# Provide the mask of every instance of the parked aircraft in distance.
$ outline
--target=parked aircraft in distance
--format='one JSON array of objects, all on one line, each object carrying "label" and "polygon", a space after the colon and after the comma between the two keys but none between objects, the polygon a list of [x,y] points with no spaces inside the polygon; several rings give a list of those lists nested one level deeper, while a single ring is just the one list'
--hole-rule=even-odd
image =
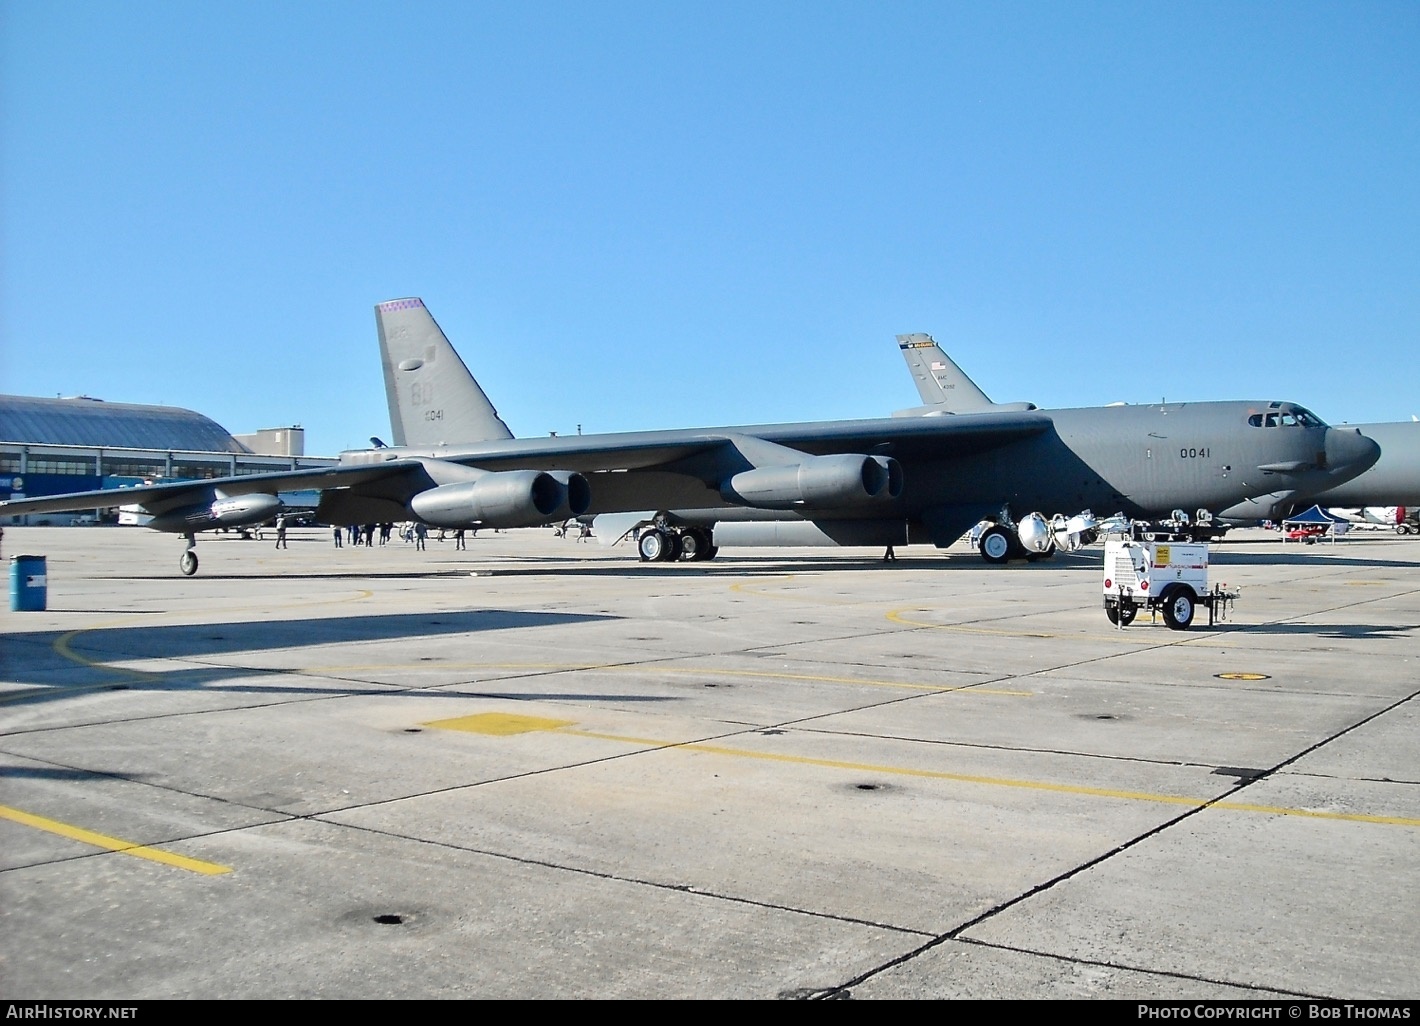
[{"label": "parked aircraft in distance", "polygon": [[1406,521],[1406,507],[1389,506],[1387,507],[1365,507],[1359,508],[1331,507],[1326,510],[1331,515],[1340,518],[1352,524],[1374,527],[1397,527]]},{"label": "parked aircraft in distance", "polygon": [[[419,414],[396,425],[396,446],[342,453],[337,467],[124,490],[121,502],[137,502],[156,515],[150,526],[184,534],[190,543],[181,568],[194,573],[193,533],[274,499],[278,489],[319,488],[318,519],[338,525],[416,519],[437,527],[517,527],[551,523],[582,515],[624,513],[649,524],[637,543],[643,559],[709,558],[727,534],[744,543],[890,545],[920,542],[947,547],[983,518],[998,521],[981,539],[985,558],[1000,563],[1032,546],[1036,555],[1051,551],[1049,538],[1021,538],[1014,519],[1034,510],[1108,509],[1139,517],[1163,516],[1179,505],[1219,511],[1273,489],[1317,491],[1352,478],[1375,462],[1379,447],[1355,430],[1331,428],[1301,406],[1280,402],[1209,402],[1051,411],[999,410],[945,417],[915,417],[514,439],[455,355],[419,298],[379,303],[375,312],[386,352],[386,389]],[[90,492],[0,504],[0,515],[101,507],[113,499],[105,492]],[[1286,418],[1286,428],[1263,429],[1268,413]]]},{"label": "parked aircraft in distance", "polygon": [[1408,421],[1354,425],[1358,431],[1376,441],[1381,446],[1381,456],[1375,464],[1353,479],[1307,497],[1306,504],[1318,503],[1324,506],[1361,507],[1372,506],[1404,506],[1412,509],[1420,506],[1420,422]]},{"label": "parked aircraft in distance", "polygon": [[[1217,513],[1220,520],[1254,522],[1269,519],[1279,520],[1312,505],[1353,507],[1420,506],[1420,424],[1414,417],[1408,422],[1349,425],[1378,443],[1382,454],[1375,464],[1355,477],[1316,493],[1284,488],[1250,498],[1246,502]],[[993,404],[927,334],[899,335],[897,341],[924,405],[899,412],[898,416],[978,412],[989,409],[1036,408],[1033,404]],[[1285,413],[1263,411],[1263,427],[1288,426]]]}]

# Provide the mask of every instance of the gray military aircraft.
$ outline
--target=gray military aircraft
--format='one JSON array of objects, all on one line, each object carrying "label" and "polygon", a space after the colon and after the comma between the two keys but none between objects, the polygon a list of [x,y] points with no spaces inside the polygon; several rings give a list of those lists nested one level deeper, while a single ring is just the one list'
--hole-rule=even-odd
[{"label": "gray military aircraft", "polygon": [[[654,514],[637,545],[644,559],[709,558],[720,532],[738,527],[784,544],[897,545],[921,541],[945,548],[985,517],[998,520],[981,549],[989,560],[1003,562],[1021,548],[1012,520],[1018,510],[1107,508],[1140,517],[1165,515],[1177,505],[1219,510],[1274,489],[1274,482],[1317,491],[1352,478],[1374,463],[1380,449],[1356,430],[1332,428],[1294,403],[1217,402],[1052,411],[1023,410],[862,420],[517,439],[509,432],[418,298],[378,304],[375,311],[385,354],[387,391],[412,415],[397,418],[394,447],[345,452],[336,467],[123,490],[123,494],[92,492],[0,504],[0,515],[137,503],[156,515],[150,526],[187,536],[182,571],[195,573],[194,532],[255,513],[281,490],[319,488],[318,518],[337,525],[415,519],[437,527],[529,527],[597,513]],[[1286,412],[1288,430],[1263,430],[1261,417],[1268,411]]]},{"label": "gray military aircraft", "polygon": [[[1250,523],[1268,519],[1278,520],[1313,505],[1352,507],[1383,506],[1420,506],[1420,422],[1413,421],[1354,425],[1355,430],[1378,443],[1382,456],[1363,473],[1319,491],[1307,491],[1298,480],[1278,481],[1279,487],[1217,512],[1218,518],[1227,522]],[[898,335],[897,342],[924,405],[897,412],[895,416],[942,415],[1000,409],[1036,409],[1033,403],[994,404],[928,334]],[[1249,414],[1265,428],[1295,426],[1295,421],[1280,406]]]}]

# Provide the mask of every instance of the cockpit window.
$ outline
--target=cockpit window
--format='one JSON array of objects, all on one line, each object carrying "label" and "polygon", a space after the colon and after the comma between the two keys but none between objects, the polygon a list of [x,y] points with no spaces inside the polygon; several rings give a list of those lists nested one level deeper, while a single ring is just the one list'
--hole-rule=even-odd
[{"label": "cockpit window", "polygon": [[1326,427],[1325,423],[1317,416],[1304,408],[1290,404],[1270,403],[1268,412],[1264,414],[1260,413],[1251,415],[1248,420],[1249,425],[1255,427],[1294,427],[1315,428]]}]

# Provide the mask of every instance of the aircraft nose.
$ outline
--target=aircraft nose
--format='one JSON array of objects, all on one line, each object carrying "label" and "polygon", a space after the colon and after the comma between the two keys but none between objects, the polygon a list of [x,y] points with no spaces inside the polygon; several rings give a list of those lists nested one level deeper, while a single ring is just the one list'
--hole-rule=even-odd
[{"label": "aircraft nose", "polygon": [[1348,479],[1353,478],[1371,467],[1380,458],[1381,450],[1378,444],[1355,428],[1328,428],[1325,440],[1326,465],[1331,475]]}]

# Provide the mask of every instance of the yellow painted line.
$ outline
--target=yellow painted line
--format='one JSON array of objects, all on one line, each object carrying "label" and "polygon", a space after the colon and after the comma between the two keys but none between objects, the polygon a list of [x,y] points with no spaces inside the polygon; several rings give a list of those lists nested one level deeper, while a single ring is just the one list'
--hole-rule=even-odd
[{"label": "yellow painted line", "polygon": [[757,578],[752,582],[742,582],[731,585],[729,590],[744,594],[784,601],[808,602],[817,605],[844,606],[859,606],[876,604],[873,600],[842,599],[831,598],[810,592],[800,593],[787,593],[772,591],[762,585],[774,581],[787,582],[796,579],[797,575],[790,574],[778,577]]},{"label": "yellow painted line", "polygon": [[1065,635],[1046,632],[1042,633],[993,629],[966,625],[937,623],[910,619],[904,614],[910,613],[925,613],[931,611],[918,607],[907,609],[891,610],[885,614],[888,621],[907,626],[921,627],[965,633],[1010,637],[1022,637],[1046,639],[1077,638],[1080,635]]},{"label": "yellow painted line", "polygon": [[1213,804],[1212,808],[1319,819],[1350,821],[1414,827],[1420,827],[1420,819],[1403,817],[1391,817],[1351,813],[1343,813],[1271,806],[1255,804],[1221,801]]},{"label": "yellow painted line", "polygon": [[[72,644],[76,638],[91,632],[149,626],[154,627],[176,624],[195,627],[211,626],[206,622],[190,620],[188,611],[154,617],[150,614],[136,615],[67,632],[55,640],[50,648],[61,657],[89,668],[145,680],[158,679],[162,674],[115,666],[101,660],[90,659],[73,650]],[[226,607],[212,613],[227,618],[236,613],[257,610],[267,612],[293,608],[309,608],[366,599],[375,595],[372,589],[358,589],[354,595],[317,602],[290,603],[274,606],[267,604],[260,606]]]},{"label": "yellow painted line", "polygon": [[232,872],[230,867],[183,856],[116,838],[0,805],[0,818],[5,819],[120,854],[129,855],[206,875],[220,875]]},{"label": "yellow painted line", "polygon": [[766,597],[782,599],[800,599],[807,596],[793,595],[786,595],[765,590],[757,585],[771,581],[787,582],[794,580],[796,575],[791,574],[779,577],[757,578],[753,586],[748,582],[742,582],[731,585],[729,591]]},{"label": "yellow painted line", "polygon": [[676,742],[562,728],[555,732],[573,736],[660,749],[677,749],[736,758],[810,766],[861,773],[901,776],[1000,787],[1200,808],[1206,806],[1214,809],[1329,820],[1405,826],[1420,828],[1420,819],[1414,818],[1323,811],[1234,802],[1126,790],[911,768],[765,752],[697,742]]},{"label": "yellow painted line", "polygon": [[115,624],[107,626],[85,628],[70,631],[62,635],[52,643],[52,650],[62,657],[86,667],[144,680],[155,680],[160,676],[150,672],[114,666],[100,660],[91,659],[73,650],[71,646],[72,641],[79,636],[93,631],[120,628],[125,624]]},{"label": "yellow painted line", "polygon": [[[1076,641],[1116,641],[1144,646],[1160,643],[1158,635],[1151,638],[1136,628],[1121,630],[1101,625],[1101,632],[1069,633],[1037,632],[986,628],[965,624],[948,624],[910,619],[905,613],[929,613],[930,609],[912,607],[890,611],[885,615],[889,621],[907,626],[988,636]],[[1177,642],[1212,637],[1216,635],[1200,633],[1183,638],[1171,635],[1166,641]],[[1147,622],[1141,626],[1147,627]]]}]

